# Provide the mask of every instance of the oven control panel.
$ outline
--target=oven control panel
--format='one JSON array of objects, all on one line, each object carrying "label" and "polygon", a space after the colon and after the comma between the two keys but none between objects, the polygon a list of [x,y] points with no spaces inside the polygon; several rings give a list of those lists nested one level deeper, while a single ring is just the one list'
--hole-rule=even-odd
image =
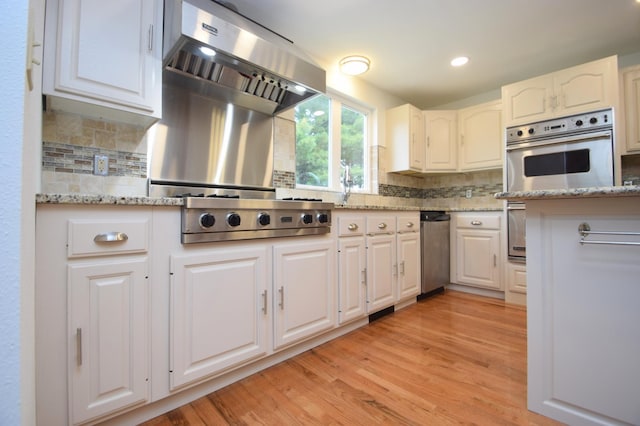
[{"label": "oven control panel", "polygon": [[516,126],[508,128],[506,132],[507,145],[528,141],[535,140],[539,138],[550,137],[558,135],[577,133],[583,131],[594,131],[601,128],[606,129],[612,128],[613,120],[611,109],[587,113],[579,114],[521,126]]}]

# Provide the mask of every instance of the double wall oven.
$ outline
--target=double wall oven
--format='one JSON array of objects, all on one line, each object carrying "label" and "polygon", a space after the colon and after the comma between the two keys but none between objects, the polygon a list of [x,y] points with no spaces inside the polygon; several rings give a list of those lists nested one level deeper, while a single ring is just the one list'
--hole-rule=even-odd
[{"label": "double wall oven", "polygon": [[[507,128],[506,133],[507,184],[507,192],[566,189],[607,186],[614,186],[613,111],[608,109]],[[525,230],[525,203],[509,202],[507,206],[508,224],[508,256],[510,260],[525,262],[526,257]]]}]

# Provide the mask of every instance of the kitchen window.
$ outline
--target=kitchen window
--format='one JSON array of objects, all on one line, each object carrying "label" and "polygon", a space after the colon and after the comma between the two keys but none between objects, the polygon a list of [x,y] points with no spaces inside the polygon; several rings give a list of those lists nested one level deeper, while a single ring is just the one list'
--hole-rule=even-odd
[{"label": "kitchen window", "polygon": [[371,110],[334,94],[316,96],[297,105],[295,109],[296,135],[296,187],[301,188],[320,189],[342,191],[341,180],[345,166],[349,165],[353,182],[352,191],[365,191],[369,189],[369,132]]}]

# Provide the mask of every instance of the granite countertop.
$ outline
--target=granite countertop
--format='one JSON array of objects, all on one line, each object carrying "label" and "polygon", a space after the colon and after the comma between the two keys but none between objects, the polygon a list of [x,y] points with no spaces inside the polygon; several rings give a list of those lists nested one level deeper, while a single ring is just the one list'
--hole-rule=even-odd
[{"label": "granite countertop", "polygon": [[[180,198],[165,197],[129,196],[95,195],[87,194],[36,194],[36,204],[65,204],[88,205],[157,206],[182,206],[184,201]],[[426,207],[410,206],[403,205],[399,206],[379,205],[335,204],[334,210],[376,210],[399,211],[418,211],[431,210],[451,212],[484,211],[502,211],[501,207],[494,206],[490,207],[458,207],[454,208],[450,207],[430,206]]]},{"label": "granite countertop", "polygon": [[496,193],[494,198],[515,201],[539,200],[550,199],[566,199],[589,198],[604,198],[627,197],[640,197],[640,186],[622,186],[600,187],[580,188],[556,190],[538,190],[526,191],[504,192]]}]

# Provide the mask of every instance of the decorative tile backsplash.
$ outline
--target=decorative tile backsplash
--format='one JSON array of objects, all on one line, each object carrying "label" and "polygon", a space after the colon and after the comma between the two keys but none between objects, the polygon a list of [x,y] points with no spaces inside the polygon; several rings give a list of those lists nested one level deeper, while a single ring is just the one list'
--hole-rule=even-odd
[{"label": "decorative tile backsplash", "polygon": [[47,171],[73,173],[82,174],[93,174],[94,155],[105,155],[108,159],[108,174],[111,176],[126,176],[143,178],[147,178],[147,154],[135,153],[122,151],[110,150],[88,146],[83,146],[68,144],[64,144],[44,141],[42,155],[42,170]]},{"label": "decorative tile backsplash", "polygon": [[622,156],[622,182],[630,182],[634,185],[640,185],[640,154],[630,155]]}]

